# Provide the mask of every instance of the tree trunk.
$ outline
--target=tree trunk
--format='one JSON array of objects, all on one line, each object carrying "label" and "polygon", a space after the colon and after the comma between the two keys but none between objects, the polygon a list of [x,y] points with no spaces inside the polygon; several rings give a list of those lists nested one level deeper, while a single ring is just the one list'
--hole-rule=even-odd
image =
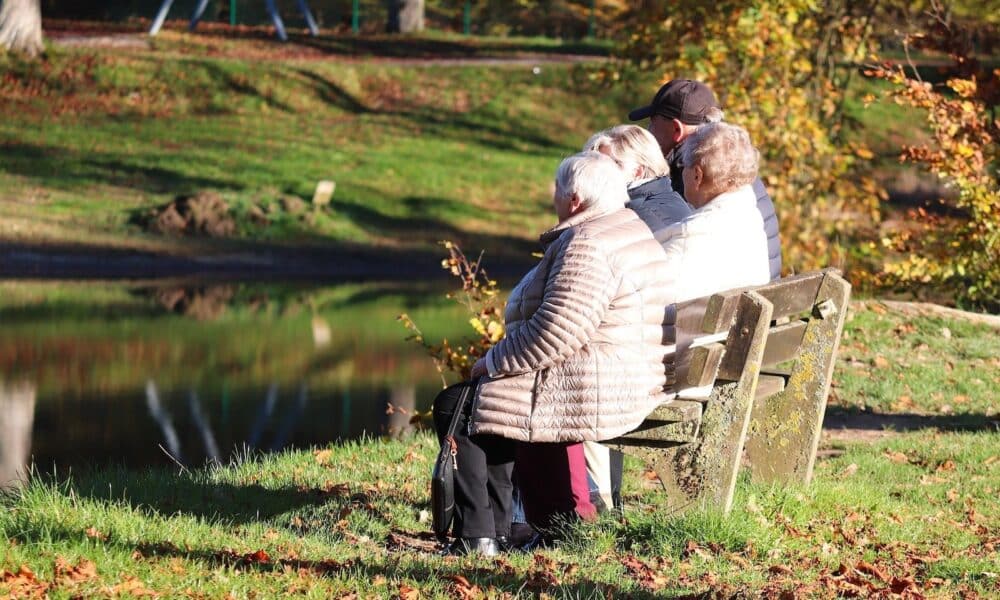
[{"label": "tree trunk", "polygon": [[423,31],[424,25],[425,4],[423,0],[388,0],[388,14],[387,31],[391,33],[411,33]]},{"label": "tree trunk", "polygon": [[42,38],[42,26],[40,6],[40,0],[0,0],[0,46],[10,51],[23,53],[31,57],[35,57],[44,50]]}]

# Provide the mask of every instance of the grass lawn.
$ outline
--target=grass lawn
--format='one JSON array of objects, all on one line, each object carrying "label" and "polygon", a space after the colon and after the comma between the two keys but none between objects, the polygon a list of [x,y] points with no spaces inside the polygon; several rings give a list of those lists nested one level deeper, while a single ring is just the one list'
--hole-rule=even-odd
[{"label": "grass lawn", "polygon": [[101,470],[54,481],[39,474],[28,487],[1,500],[0,531],[6,542],[0,555],[0,594],[102,597],[156,594],[165,597],[266,597],[288,593],[318,598],[529,597],[574,598],[637,597],[798,597],[873,596],[989,598],[1000,594],[1000,508],[1000,433],[996,432],[1000,345],[996,328],[953,319],[896,312],[872,302],[856,307],[847,325],[829,415],[906,419],[909,426],[894,434],[828,431],[811,486],[763,486],[741,481],[733,511],[728,517],[709,510],[668,518],[657,511],[661,495],[639,465],[632,463],[626,476],[626,515],[572,528],[570,542],[535,555],[511,554],[496,560],[435,557],[429,533],[427,480],[436,444],[428,432],[400,441],[374,440],[301,452],[246,457],[228,466],[181,472]]},{"label": "grass lawn", "polygon": [[[355,243],[388,248],[427,248],[446,237],[502,254],[526,255],[538,233],[552,224],[549,185],[560,158],[578,149],[593,130],[617,123],[636,101],[620,89],[606,90],[588,78],[591,67],[563,62],[447,65],[325,59],[336,50],[318,50],[320,57],[281,54],[289,47],[267,40],[202,36],[166,31],[148,49],[54,48],[43,62],[25,63],[7,55],[0,60],[0,241],[77,243],[186,252],[213,247],[206,239],[178,239],[146,233],[136,222],[148,209],[201,190],[219,191],[237,216],[238,240],[301,245]],[[302,212],[285,209],[289,195],[308,201],[320,179],[334,179],[338,185],[330,207]],[[528,49],[558,57],[565,49],[552,43],[482,43],[474,46],[513,56]],[[255,206],[266,211],[269,223],[262,226],[249,217]],[[428,44],[451,43],[446,37],[425,39]],[[322,41],[335,47],[339,37]]]}]

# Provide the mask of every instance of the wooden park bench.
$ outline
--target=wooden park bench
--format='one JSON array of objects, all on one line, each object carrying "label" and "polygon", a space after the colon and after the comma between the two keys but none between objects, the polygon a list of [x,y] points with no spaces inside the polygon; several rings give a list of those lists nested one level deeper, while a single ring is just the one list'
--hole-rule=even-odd
[{"label": "wooden park bench", "polygon": [[[717,506],[728,512],[731,506],[737,477],[745,451],[753,481],[810,482],[838,346],[847,311],[850,286],[834,269],[784,278],[760,287],[733,290],[677,305],[674,317],[677,331],[675,377],[679,397],[656,408],[637,429],[606,444],[643,460],[657,473],[667,493],[667,511],[674,512],[702,506]],[[691,399],[684,389],[712,385],[709,395]]]}]

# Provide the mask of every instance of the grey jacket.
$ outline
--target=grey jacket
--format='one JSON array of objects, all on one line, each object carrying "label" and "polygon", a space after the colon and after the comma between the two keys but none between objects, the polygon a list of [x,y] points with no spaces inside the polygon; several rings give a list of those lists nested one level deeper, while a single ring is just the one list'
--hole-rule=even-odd
[{"label": "grey jacket", "polygon": [[692,209],[678,192],[673,190],[669,176],[662,176],[628,189],[630,201],[626,206],[635,211],[650,228],[655,235],[662,229],[680,221],[692,214]]}]

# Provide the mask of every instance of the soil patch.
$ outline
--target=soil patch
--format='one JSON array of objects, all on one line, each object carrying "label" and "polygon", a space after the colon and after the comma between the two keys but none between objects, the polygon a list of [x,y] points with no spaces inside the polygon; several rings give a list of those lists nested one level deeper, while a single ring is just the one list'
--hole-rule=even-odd
[{"label": "soil patch", "polygon": [[210,237],[228,237],[234,234],[236,229],[235,221],[230,214],[230,206],[219,194],[212,192],[200,192],[192,196],[179,197],[166,205],[152,210],[139,219],[142,225],[149,231],[169,235],[206,235]]}]

